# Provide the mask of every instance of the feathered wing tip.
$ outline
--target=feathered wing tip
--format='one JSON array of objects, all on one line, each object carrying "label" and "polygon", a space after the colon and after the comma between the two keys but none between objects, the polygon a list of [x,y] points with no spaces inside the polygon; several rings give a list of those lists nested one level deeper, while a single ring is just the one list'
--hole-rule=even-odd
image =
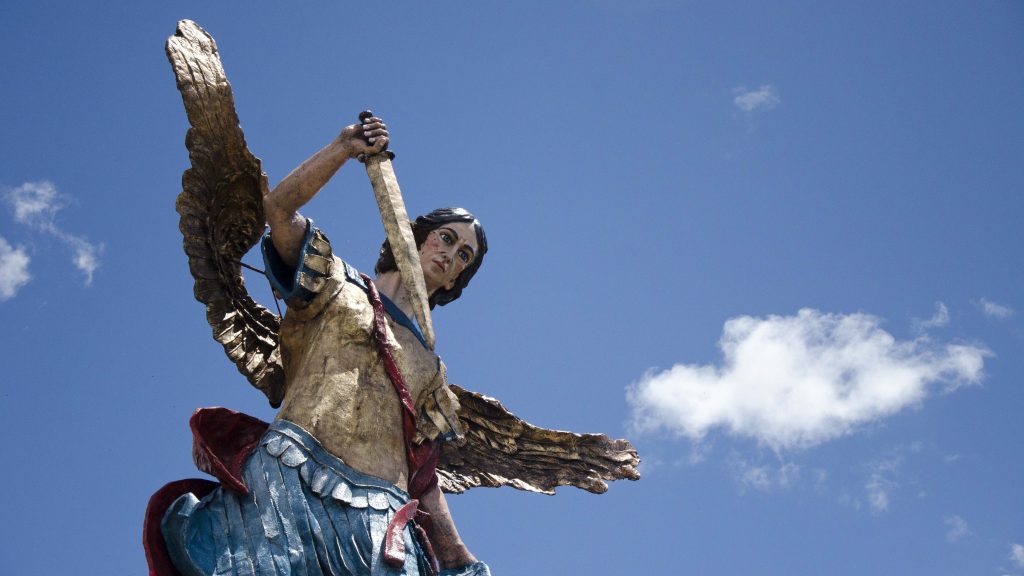
[{"label": "feathered wing tip", "polygon": [[192,167],[184,172],[176,207],[181,217],[179,225],[194,284],[195,298],[206,305],[206,315],[215,339],[223,345],[226,353],[249,382],[266,394],[273,407],[280,405],[284,389],[284,377],[278,345],[279,318],[251,298],[246,289],[239,261],[259,240],[265,228],[262,199],[269,189],[260,161],[248,149],[235,110],[233,96],[212,37],[193,21],[181,20],[174,35],[168,38],[166,49],[191,127],[185,137]]},{"label": "feathered wing tip", "polygon": [[460,403],[459,416],[465,432],[465,439],[459,443],[450,442],[442,445],[438,473],[441,487],[445,492],[458,493],[474,487],[510,486],[521,490],[552,494],[558,486],[569,485],[578,487],[593,493],[604,493],[608,488],[606,481],[623,479],[636,480],[640,477],[637,467],[640,461],[636,450],[627,439],[613,440],[602,434],[582,434],[538,428],[511,414],[498,400],[450,384]]}]

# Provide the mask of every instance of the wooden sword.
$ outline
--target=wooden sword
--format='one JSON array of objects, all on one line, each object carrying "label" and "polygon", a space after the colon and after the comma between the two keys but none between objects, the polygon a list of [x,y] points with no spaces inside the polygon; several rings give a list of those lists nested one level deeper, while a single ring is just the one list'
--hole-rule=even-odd
[{"label": "wooden sword", "polygon": [[[435,337],[431,319],[429,301],[418,251],[399,186],[392,165],[393,153],[385,148],[380,153],[359,155],[358,160],[363,162],[372,185],[384,228],[404,287],[411,297],[413,311],[429,350],[434,350]],[[359,118],[364,125],[374,114],[368,110],[360,113]]]}]

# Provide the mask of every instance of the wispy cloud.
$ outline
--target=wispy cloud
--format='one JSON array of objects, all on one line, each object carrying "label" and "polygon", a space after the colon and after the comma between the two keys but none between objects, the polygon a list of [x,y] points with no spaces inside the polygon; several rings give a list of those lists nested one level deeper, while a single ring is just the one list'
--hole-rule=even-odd
[{"label": "wispy cloud", "polygon": [[31,278],[28,269],[30,258],[22,247],[14,248],[4,238],[0,236],[0,301],[9,299],[15,296],[20,288],[29,282]]},{"label": "wispy cloud", "polygon": [[961,517],[957,515],[944,517],[943,522],[947,529],[946,534],[946,540],[951,543],[957,542],[970,534],[967,522]]},{"label": "wispy cloud", "polygon": [[1024,568],[1024,545],[1017,543],[1011,543],[1010,558],[1015,564],[1018,568]]},{"label": "wispy cloud", "polygon": [[74,250],[73,263],[85,276],[85,285],[91,285],[95,271],[99,266],[98,253],[103,247],[95,245],[81,238],[71,236],[66,239]]},{"label": "wispy cloud", "polygon": [[41,227],[53,226],[54,215],[64,206],[59,204],[56,190],[52,183],[45,181],[41,182],[28,182],[9,192],[8,199],[11,204],[15,218],[19,223],[34,225]]},{"label": "wispy cloud", "polygon": [[770,110],[782,102],[774,86],[770,84],[765,84],[754,90],[749,90],[744,87],[739,87],[733,90],[735,95],[733,99],[734,105],[741,110],[748,113],[758,110]]},{"label": "wispy cloud", "polygon": [[100,264],[98,256],[103,247],[90,242],[84,237],[67,232],[57,224],[56,217],[57,213],[68,205],[67,198],[61,195],[52,183],[47,181],[25,183],[5,194],[16,221],[59,239],[73,251],[72,264],[85,275],[85,285],[90,285],[96,270]]},{"label": "wispy cloud", "polygon": [[817,469],[813,469],[811,474],[814,488],[819,494],[825,492],[829,474],[827,470],[818,468]]},{"label": "wispy cloud", "polygon": [[872,511],[877,514],[888,511],[890,504],[890,495],[899,485],[896,479],[899,467],[903,460],[899,458],[891,458],[872,462],[869,466],[870,472],[869,477],[865,485],[865,494]]},{"label": "wispy cloud", "polygon": [[754,465],[745,461],[739,461],[736,465],[736,476],[741,485],[748,488],[764,492],[770,492],[791,487],[800,479],[801,468],[795,463],[784,463],[777,467],[765,465]]},{"label": "wispy cloud", "polygon": [[935,312],[931,318],[925,320],[917,319],[913,322],[915,331],[920,332],[924,332],[930,329],[935,328],[943,327],[949,324],[950,318],[947,306],[941,302],[936,302],[935,307]]},{"label": "wispy cloud", "polygon": [[751,438],[776,450],[806,448],[852,433],[858,427],[895,414],[922,401],[935,386],[942,385],[948,390],[980,382],[987,350],[977,346],[957,344],[937,345],[926,339],[899,341],[880,327],[880,319],[866,314],[829,314],[806,308],[794,316],[738,317],[726,321],[719,345],[724,358],[719,365],[676,365],[666,371],[650,371],[626,390],[632,409],[632,427],[639,432],[666,431],[698,441],[715,428],[738,436]]},{"label": "wispy cloud", "polygon": [[984,298],[981,298],[977,303],[985,315],[991,318],[1000,319],[1000,320],[1009,318],[1015,314],[1015,310],[1011,307],[999,304]]},{"label": "wispy cloud", "polygon": [[877,514],[888,511],[889,507],[889,491],[896,485],[891,481],[879,475],[873,475],[865,487],[866,496],[873,512]]}]

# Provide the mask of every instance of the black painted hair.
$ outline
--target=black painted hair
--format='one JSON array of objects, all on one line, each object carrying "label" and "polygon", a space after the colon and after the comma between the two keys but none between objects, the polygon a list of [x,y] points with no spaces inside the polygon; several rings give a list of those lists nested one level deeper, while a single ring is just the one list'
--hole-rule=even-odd
[{"label": "black painted hair", "polygon": [[[452,289],[439,288],[430,296],[429,301],[431,309],[436,305],[445,305],[457,299],[479,268],[487,251],[487,242],[484,230],[478,219],[470,212],[462,208],[439,208],[425,215],[417,217],[411,224],[417,248],[421,246],[431,231],[453,222],[464,222],[471,223],[475,231],[478,246],[473,261],[458,276]],[[379,274],[398,269],[389,243],[386,239],[381,248],[378,260],[375,266],[375,273]]]}]

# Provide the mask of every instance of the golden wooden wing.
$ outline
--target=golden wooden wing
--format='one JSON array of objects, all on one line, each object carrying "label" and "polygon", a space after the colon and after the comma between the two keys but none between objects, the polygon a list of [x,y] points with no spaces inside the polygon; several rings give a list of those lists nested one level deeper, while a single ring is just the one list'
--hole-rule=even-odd
[{"label": "golden wooden wing", "polygon": [[166,44],[166,51],[175,74],[190,125],[185,140],[192,166],[182,174],[182,189],[175,204],[180,217],[179,226],[194,283],[195,298],[206,305],[206,317],[213,330],[213,336],[249,382],[266,394],[272,406],[280,406],[284,390],[284,377],[278,344],[279,318],[251,298],[246,289],[239,261],[258,241],[266,227],[261,198],[268,190],[267,176],[261,171],[261,163],[248,149],[235,111],[233,97],[213,38],[194,22],[182,20]]},{"label": "golden wooden wing", "polygon": [[438,473],[441,487],[445,492],[458,493],[470,488],[508,486],[527,491],[553,494],[557,486],[570,485],[595,493],[604,493],[608,488],[606,481],[623,479],[636,480],[640,478],[637,466],[640,461],[636,450],[628,440],[614,440],[602,434],[583,434],[539,428],[515,416],[496,399],[463,389],[455,384],[448,384],[460,402],[458,414],[464,430],[464,441],[442,443]]}]

